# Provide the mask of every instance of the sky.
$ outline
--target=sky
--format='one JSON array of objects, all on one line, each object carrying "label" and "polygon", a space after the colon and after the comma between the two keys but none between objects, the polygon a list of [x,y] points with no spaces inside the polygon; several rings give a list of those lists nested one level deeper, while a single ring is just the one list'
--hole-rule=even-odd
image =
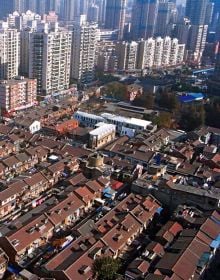
[{"label": "sky", "polygon": [[177,0],[177,4],[185,4],[186,0]]}]

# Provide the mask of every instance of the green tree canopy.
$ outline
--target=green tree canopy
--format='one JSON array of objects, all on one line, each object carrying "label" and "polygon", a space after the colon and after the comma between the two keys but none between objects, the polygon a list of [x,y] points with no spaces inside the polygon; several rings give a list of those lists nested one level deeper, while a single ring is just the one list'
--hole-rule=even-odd
[{"label": "green tree canopy", "polygon": [[180,123],[179,123],[181,128],[187,131],[191,131],[205,124],[205,112],[203,104],[199,105],[195,105],[191,104],[193,105],[188,106],[182,111],[180,119]]},{"label": "green tree canopy", "polygon": [[172,124],[172,115],[170,113],[166,112],[162,112],[157,118],[155,122],[159,128],[171,128]]},{"label": "green tree canopy", "polygon": [[127,89],[125,85],[121,83],[117,82],[112,82],[107,84],[106,84],[104,88],[104,95],[105,93],[108,97],[117,99],[123,101],[127,99]]},{"label": "green tree canopy", "polygon": [[206,111],[206,123],[208,126],[212,126],[215,127],[220,128],[220,99],[213,99],[212,102],[205,107]]},{"label": "green tree canopy", "polygon": [[158,100],[158,105],[163,108],[166,108],[171,111],[176,111],[179,107],[179,102],[175,94],[172,93],[162,92]]},{"label": "green tree canopy", "polygon": [[144,94],[139,97],[138,97],[134,100],[132,104],[135,106],[143,107],[148,109],[152,109],[154,106],[154,95],[152,94],[146,93],[148,94]]},{"label": "green tree canopy", "polygon": [[172,115],[171,113],[167,112],[161,112],[158,116],[156,115],[144,115],[144,119],[149,121],[153,121],[151,122],[159,127],[157,128],[171,128],[173,124]]},{"label": "green tree canopy", "polygon": [[119,260],[118,259],[114,259],[110,257],[101,257],[103,258],[98,258],[94,261],[93,266],[93,271],[98,280],[113,280],[117,279],[117,274],[119,270],[121,265]]}]

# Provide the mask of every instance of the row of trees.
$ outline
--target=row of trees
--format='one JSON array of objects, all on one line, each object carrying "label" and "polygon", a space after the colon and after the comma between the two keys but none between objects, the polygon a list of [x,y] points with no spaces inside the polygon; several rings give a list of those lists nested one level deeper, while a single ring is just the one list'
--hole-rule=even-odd
[{"label": "row of trees", "polygon": [[[211,100],[208,104],[198,103],[183,104],[181,105],[177,98],[175,94],[165,92],[160,95],[158,99],[154,99],[154,105],[152,105],[152,98],[146,98],[150,100],[150,106],[157,106],[157,105],[161,108],[168,110],[168,112],[163,112],[158,115],[160,116],[153,116],[152,121],[160,127],[170,128],[171,127],[178,127],[184,130],[189,131],[193,130],[203,125],[213,126],[219,128],[220,128],[220,98],[216,98]],[[145,116],[146,119],[150,117],[149,116]]]},{"label": "row of trees", "polygon": [[[137,106],[143,107],[147,109],[155,109],[159,108],[163,111],[157,116],[148,116],[150,115],[145,116],[146,119],[151,120],[160,127],[170,128],[171,127],[178,127],[187,131],[193,130],[205,124],[211,126],[220,128],[220,99],[213,99],[210,103],[205,105],[200,103],[181,104],[175,94],[171,92],[163,91],[155,97],[154,95],[149,93],[145,93],[139,96],[133,101],[132,105]],[[112,98],[123,101],[127,101],[127,88],[124,84],[117,82],[111,82],[106,85],[105,88],[104,94]]]}]

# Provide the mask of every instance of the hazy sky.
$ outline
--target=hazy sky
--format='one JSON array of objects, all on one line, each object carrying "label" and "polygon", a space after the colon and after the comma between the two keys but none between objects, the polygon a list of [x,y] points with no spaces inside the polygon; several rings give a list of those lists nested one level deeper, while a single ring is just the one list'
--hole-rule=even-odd
[{"label": "hazy sky", "polygon": [[185,4],[186,0],[177,0],[177,3],[180,4]]}]

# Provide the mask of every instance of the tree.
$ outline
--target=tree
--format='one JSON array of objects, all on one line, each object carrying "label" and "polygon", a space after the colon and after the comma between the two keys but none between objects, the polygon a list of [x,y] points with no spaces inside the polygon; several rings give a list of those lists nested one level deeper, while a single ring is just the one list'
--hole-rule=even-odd
[{"label": "tree", "polygon": [[160,116],[154,115],[147,115],[149,114],[144,115],[144,119],[149,121],[153,121],[151,122],[156,125],[160,128],[171,128],[173,123],[172,116],[172,114],[168,112],[162,112],[158,115]]},{"label": "tree", "polygon": [[103,258],[98,258],[94,261],[93,266],[93,272],[97,279],[100,280],[113,280],[117,279],[117,274],[121,266],[120,262],[118,259],[114,259],[110,257],[101,257]]},{"label": "tree", "polygon": [[163,108],[166,108],[171,111],[176,111],[179,107],[179,102],[175,94],[164,92],[160,95],[158,102],[159,106]]},{"label": "tree", "polygon": [[189,106],[188,106],[182,111],[180,119],[180,127],[187,131],[191,131],[205,124],[205,113],[204,106],[202,105],[191,105]]},{"label": "tree", "polygon": [[220,99],[216,99],[216,97],[212,102],[205,107],[206,111],[206,123],[208,126],[212,126],[215,127],[220,128]]},{"label": "tree", "polygon": [[151,94],[147,93],[149,94],[144,94],[136,98],[135,99],[132,103],[132,105],[142,107],[149,109],[152,109],[154,106],[154,98],[153,94]]},{"label": "tree", "polygon": [[160,114],[155,121],[155,122],[159,128],[171,128],[172,124],[172,115],[170,113],[166,112],[164,112],[160,113]]},{"label": "tree", "polygon": [[105,85],[105,89],[104,92],[108,97],[123,101],[127,99],[127,91],[126,86],[121,83],[117,82],[112,82]]}]

